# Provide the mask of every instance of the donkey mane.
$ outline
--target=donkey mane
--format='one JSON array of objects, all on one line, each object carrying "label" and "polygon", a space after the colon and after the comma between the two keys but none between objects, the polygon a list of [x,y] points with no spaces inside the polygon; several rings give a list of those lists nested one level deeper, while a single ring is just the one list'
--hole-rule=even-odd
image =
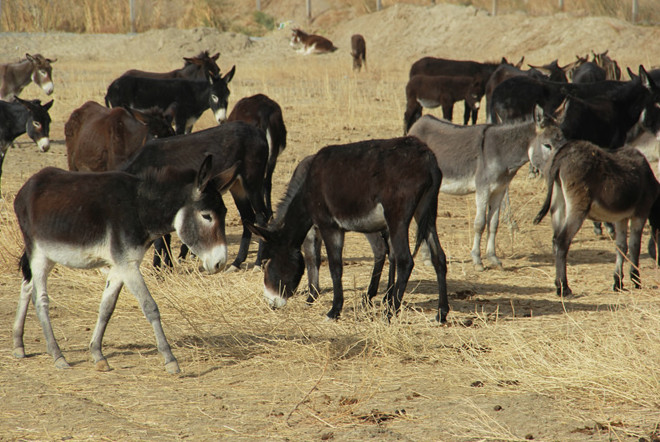
[{"label": "donkey mane", "polygon": [[310,155],[302,160],[295,169],[289,183],[285,194],[280,201],[278,205],[273,219],[271,224],[276,227],[280,227],[284,220],[286,214],[289,208],[295,199],[300,193],[304,183],[305,183],[314,155]]}]

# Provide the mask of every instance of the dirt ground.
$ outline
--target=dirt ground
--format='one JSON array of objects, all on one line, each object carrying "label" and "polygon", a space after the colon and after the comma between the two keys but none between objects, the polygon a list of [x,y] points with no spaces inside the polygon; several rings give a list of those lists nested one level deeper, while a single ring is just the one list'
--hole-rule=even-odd
[{"label": "dirt ground", "polygon": [[[104,282],[103,272],[55,268],[49,281],[50,309],[55,333],[72,370],[55,370],[33,308],[28,313],[25,336],[27,359],[12,357],[11,329],[21,281],[16,264],[23,248],[11,205],[17,190],[30,175],[48,164],[66,168],[63,127],[70,113],[89,99],[102,102],[107,84],[130,67],[162,72],[182,66],[182,58],[206,50],[221,53],[219,64],[224,73],[236,64],[230,106],[240,98],[261,92],[281,103],[289,139],[277,167],[273,200],[278,201],[298,160],[326,145],[401,135],[405,101],[404,88],[410,63],[425,55],[484,61],[506,58],[541,64],[557,59],[563,65],[586,53],[607,51],[623,68],[660,65],[660,28],[636,27],[610,18],[491,16],[469,7],[403,5],[341,23],[327,32],[340,50],[327,56],[300,56],[288,44],[290,23],[260,39],[206,29],[153,31],[135,35],[0,34],[0,61],[12,61],[34,51],[55,59],[51,150],[44,154],[24,135],[8,153],[3,168],[0,228],[0,440],[218,440],[643,440],[658,440],[660,421],[660,346],[658,304],[660,273],[646,252],[641,257],[642,290],[611,292],[615,245],[610,238],[596,237],[586,224],[569,252],[568,278],[578,296],[564,303],[555,294],[550,222],[531,224],[546,192],[542,181],[528,178],[524,165],[511,185],[511,222],[502,221],[497,246],[504,267],[475,272],[470,259],[475,198],[441,195],[437,227],[449,261],[450,325],[442,328],[433,321],[437,292],[433,271],[417,261],[400,316],[389,325],[380,317],[380,306],[365,312],[359,301],[368,284],[372,253],[362,235],[349,233],[344,253],[346,305],[338,323],[323,320],[332,300],[326,263],[321,270],[322,299],[308,307],[300,293],[281,311],[270,311],[262,297],[262,275],[248,266],[241,273],[200,275],[193,260],[177,266],[171,274],[154,274],[145,258],[143,274],[161,310],[164,329],[182,368],[180,376],[166,374],[152,332],[131,294],[123,292],[103,342],[112,372],[95,372],[87,349]],[[362,32],[368,44],[369,71],[353,74],[348,47],[351,33]],[[236,252],[242,225],[230,201],[227,222],[231,256]],[[31,84],[22,97],[50,99]],[[203,116],[195,129],[213,126],[210,111]],[[644,146],[652,161],[657,159],[653,141]],[[255,243],[247,261],[254,260]]]}]

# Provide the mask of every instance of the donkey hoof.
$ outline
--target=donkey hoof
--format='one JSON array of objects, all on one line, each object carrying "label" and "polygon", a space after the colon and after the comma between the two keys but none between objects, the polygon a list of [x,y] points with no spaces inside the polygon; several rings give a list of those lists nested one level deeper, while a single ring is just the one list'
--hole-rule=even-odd
[{"label": "donkey hoof", "polygon": [[172,361],[165,364],[166,371],[171,374],[175,374],[180,373],[180,369],[177,360]]},{"label": "donkey hoof", "polygon": [[239,271],[240,269],[234,265],[230,265],[225,271],[225,273],[233,273]]},{"label": "donkey hoof", "polygon": [[433,266],[432,265],[432,261],[430,259],[426,259],[423,261],[423,265],[427,267]]},{"label": "donkey hoof", "polygon": [[61,369],[70,369],[71,367],[62,355],[60,357],[56,359],[54,364],[56,368]]},{"label": "donkey hoof", "polygon": [[252,270],[253,273],[256,273],[261,272],[262,269],[260,265],[255,265]]},{"label": "donkey hoof", "polygon": [[475,271],[479,272],[483,272],[485,269],[482,263],[474,263],[474,267]]},{"label": "donkey hoof", "polygon": [[95,364],[95,370],[99,371],[100,372],[107,372],[112,370],[108,363],[106,359],[98,360]]},{"label": "donkey hoof", "polygon": [[25,358],[25,352],[24,347],[15,347],[13,351],[13,356],[17,358]]}]

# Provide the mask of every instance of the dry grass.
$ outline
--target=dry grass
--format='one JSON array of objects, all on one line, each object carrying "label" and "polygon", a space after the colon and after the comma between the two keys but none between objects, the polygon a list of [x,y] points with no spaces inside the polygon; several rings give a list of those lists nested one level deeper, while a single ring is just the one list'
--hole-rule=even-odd
[{"label": "dry grass", "polygon": [[[0,426],[9,439],[229,439],[360,440],[524,440],[530,433],[537,440],[623,439],[630,436],[647,437],[658,426],[660,346],[659,273],[646,256],[641,264],[645,289],[615,294],[608,289],[614,259],[612,241],[595,239],[588,228],[580,232],[569,256],[569,278],[578,297],[563,304],[554,296],[549,224],[534,226],[530,223],[542,199],[541,183],[518,176],[512,186],[513,215],[521,231],[501,231],[498,247],[506,268],[474,273],[469,260],[474,199],[441,196],[438,229],[449,258],[450,325],[442,328],[432,320],[437,299],[433,272],[419,264],[414,271],[401,315],[388,324],[382,319],[380,306],[366,312],[359,303],[368,283],[371,255],[364,238],[348,234],[345,258],[346,305],[340,322],[323,321],[332,294],[325,291],[317,304],[307,306],[301,293],[281,311],[270,310],[262,298],[262,275],[249,271],[211,276],[199,273],[194,260],[177,266],[172,273],[155,274],[146,259],[142,267],[147,283],[160,306],[164,328],[184,371],[179,378],[166,375],[154,346],[153,333],[130,294],[123,292],[105,338],[105,350],[114,372],[94,373],[87,350],[104,281],[101,271],[80,271],[57,267],[50,278],[51,313],[56,335],[74,370],[56,373],[45,350],[38,322],[31,308],[26,329],[27,360],[11,358],[9,330],[20,285],[16,264],[22,246],[12,209],[13,197],[25,178],[45,164],[65,166],[64,145],[56,144],[46,156],[27,144],[10,151],[5,162],[0,210],[0,312],[6,332],[0,335],[0,377],[5,404],[0,406]],[[276,171],[274,200],[278,200],[297,161],[327,144],[399,135],[404,105],[400,87],[406,66],[384,61],[359,76],[350,73],[350,61],[339,54],[328,57],[289,57],[284,64],[278,56],[233,54],[239,70],[231,86],[232,100],[263,91],[283,105],[290,140]],[[100,101],[106,84],[134,63],[128,57],[113,63],[59,60],[58,104],[52,112],[54,140],[63,140],[62,127],[71,111],[88,98]],[[236,253],[240,225],[234,206],[229,202],[228,231],[232,240],[230,254]],[[330,288],[329,273],[324,265],[321,285]],[[212,118],[206,114],[197,129],[212,125]],[[141,60],[154,70],[164,66],[150,60]]]}]

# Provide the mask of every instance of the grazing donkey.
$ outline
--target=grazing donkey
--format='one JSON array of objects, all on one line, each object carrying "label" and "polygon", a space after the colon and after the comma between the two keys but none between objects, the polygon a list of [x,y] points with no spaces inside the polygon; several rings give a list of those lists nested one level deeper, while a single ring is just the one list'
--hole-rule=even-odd
[{"label": "grazing donkey", "polygon": [[2,166],[7,151],[17,137],[25,133],[36,143],[42,152],[48,151],[50,146],[49,134],[49,130],[51,119],[48,112],[54,101],[52,100],[42,106],[40,100],[25,100],[15,97],[15,102],[10,102],[0,101],[0,177],[2,172]]},{"label": "grazing donkey", "polygon": [[[406,86],[406,94],[407,106],[404,115],[404,135],[409,131],[414,122],[422,116],[422,108],[437,108],[441,105],[444,119],[452,122],[454,102],[464,100],[466,108],[478,111],[483,93],[483,88],[480,81],[468,76],[445,76],[413,75],[409,80]],[[464,112],[464,124],[468,125],[470,112]]]},{"label": "grazing donkey", "polygon": [[364,65],[365,70],[367,69],[366,54],[366,43],[364,37],[360,34],[354,34],[351,38],[351,53],[353,60],[353,70],[359,72]]},{"label": "grazing donkey", "polygon": [[435,223],[437,215],[437,198],[442,176],[433,155],[422,142],[412,137],[385,140],[371,140],[344,145],[327,146],[320,150],[289,185],[285,196],[277,211],[277,218],[269,228],[250,226],[251,230],[264,240],[263,259],[268,260],[264,267],[264,295],[271,305],[282,308],[297,288],[304,272],[304,264],[300,248],[312,226],[317,225],[326,247],[334,292],[332,308],[326,315],[331,319],[338,319],[343,306],[342,267],[342,249],[346,230],[372,233],[387,230],[390,236],[391,250],[396,269],[396,279],[393,290],[386,294],[388,317],[398,312],[414,263],[409,246],[409,226],[414,216],[418,226],[415,253],[424,239],[429,243],[438,283],[439,299],[437,319],[444,324],[449,309],[446,284],[446,258],[438,240]]},{"label": "grazing donkey", "polygon": [[408,133],[417,137],[428,145],[435,155],[439,167],[444,175],[440,191],[447,194],[461,195],[476,192],[476,212],[474,224],[475,235],[471,255],[475,268],[480,271],[485,270],[481,259],[480,244],[485,227],[488,227],[486,256],[494,266],[502,266],[496,254],[495,238],[498,230],[500,205],[511,181],[519,168],[528,161],[528,147],[536,135],[534,122],[498,125],[492,124],[482,124],[470,126],[460,126],[426,115],[417,121]]},{"label": "grazing donkey", "polygon": [[[642,233],[647,217],[655,231],[660,225],[660,206],[657,202],[660,195],[660,186],[645,157],[636,149],[628,146],[612,151],[605,150],[587,141],[565,139],[558,125],[537,111],[535,115],[539,131],[529,155],[538,167],[544,169],[548,187],[544,204],[534,220],[534,224],[539,224],[549,210],[551,212],[553,229],[553,248],[555,256],[556,276],[555,283],[557,295],[566,297],[573,294],[567,283],[566,268],[567,253],[572,240],[586,218],[596,221],[614,222],[617,253],[613,290],[623,290],[623,264],[625,259],[629,259],[631,264],[630,272],[632,282],[636,288],[640,288],[639,259]],[[630,227],[630,241],[626,236]]]},{"label": "grazing donkey", "polygon": [[145,316],[154,329],[158,350],[164,358],[166,370],[172,374],[181,371],[163,332],[158,308],[145,284],[139,269],[143,256],[154,240],[164,234],[173,231],[199,256],[208,272],[215,273],[225,265],[227,254],[224,226],[226,211],[220,192],[235,181],[237,169],[236,165],[215,177],[211,174],[212,161],[209,155],[198,170],[155,169],[138,176],[121,172],[87,173],[65,171],[51,167],[43,169],[30,178],[15,196],[14,208],[24,240],[25,250],[19,262],[24,276],[13,329],[14,356],[21,358],[25,357],[23,337],[26,314],[31,296],[46,339],[47,350],[58,368],[70,368],[53,335],[48,310],[47,277],[56,263],[75,268],[110,267],[90,347],[96,369],[102,371],[110,369],[102,350],[103,335],[124,283],[137,299]]},{"label": "grazing donkey", "polygon": [[293,47],[299,47],[298,52],[305,55],[314,54],[321,54],[330,53],[336,51],[337,49],[331,41],[324,37],[313,34],[309,34],[297,28],[292,30],[292,38],[289,44]]},{"label": "grazing donkey", "polygon": [[[306,302],[311,304],[317,299],[320,293],[319,274],[319,270],[321,263],[321,246],[322,240],[318,226],[313,226],[309,231],[302,245],[302,249],[304,257],[308,280],[308,286],[309,294]],[[388,241],[389,236],[385,230],[384,232],[364,233],[374,253],[374,264],[370,283],[366,295],[365,302],[370,303],[373,298],[377,293],[380,280],[386,257],[389,254]],[[297,166],[290,181],[295,182],[303,180],[309,168],[309,164],[313,159],[315,155],[311,155],[304,158]],[[394,281],[394,263],[390,260],[390,269],[387,290],[390,290]]]},{"label": "grazing donkey", "polygon": [[47,95],[52,95],[54,88],[52,78],[52,64],[58,59],[49,59],[44,57],[40,54],[31,55],[26,52],[26,59],[20,61],[15,63],[0,64],[0,100],[7,100],[14,96],[18,96],[23,89],[32,81],[37,85],[42,88]]}]

